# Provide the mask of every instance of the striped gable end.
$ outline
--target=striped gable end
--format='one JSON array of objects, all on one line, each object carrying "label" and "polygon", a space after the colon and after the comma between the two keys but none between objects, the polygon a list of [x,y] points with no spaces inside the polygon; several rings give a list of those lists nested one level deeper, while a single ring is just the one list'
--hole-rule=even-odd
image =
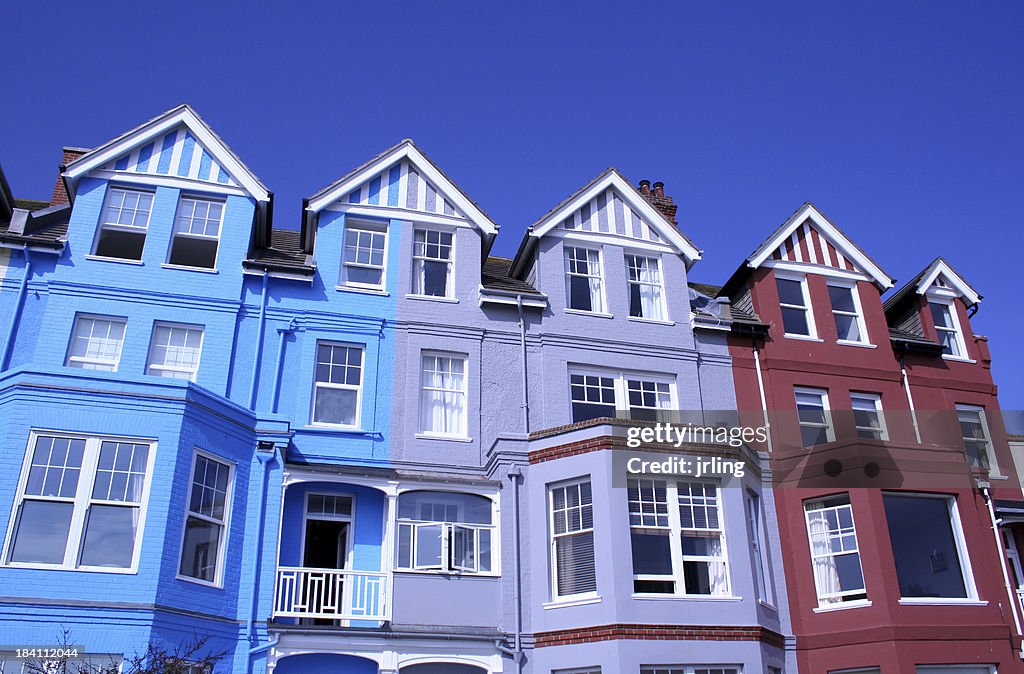
[{"label": "striped gable end", "polygon": [[366,181],[340,199],[344,203],[373,206],[390,207],[463,219],[467,217],[457,208],[429,181],[407,159],[403,159]]},{"label": "striped gable end", "polygon": [[196,138],[186,125],[182,124],[164,134],[105,164],[101,169],[117,173],[131,173],[177,177],[235,187],[240,185],[230,174]]},{"label": "striped gable end", "polygon": [[560,229],[600,234],[603,233],[641,240],[665,244],[666,242],[637,212],[624,202],[620,194],[614,188],[609,187],[576,210],[559,224]]},{"label": "striped gable end", "polygon": [[816,264],[850,272],[864,273],[864,270],[843,255],[833,241],[819,230],[812,221],[808,218],[799,226],[771,253],[770,257],[775,260]]}]

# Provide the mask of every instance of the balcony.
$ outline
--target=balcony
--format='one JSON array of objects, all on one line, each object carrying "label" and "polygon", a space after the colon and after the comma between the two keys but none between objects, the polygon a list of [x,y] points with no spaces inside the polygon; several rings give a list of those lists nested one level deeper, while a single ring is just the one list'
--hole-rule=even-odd
[{"label": "balcony", "polygon": [[392,580],[390,573],[363,571],[294,567],[278,567],[273,608],[273,616],[276,620],[281,618],[383,622],[391,619],[391,602]]}]

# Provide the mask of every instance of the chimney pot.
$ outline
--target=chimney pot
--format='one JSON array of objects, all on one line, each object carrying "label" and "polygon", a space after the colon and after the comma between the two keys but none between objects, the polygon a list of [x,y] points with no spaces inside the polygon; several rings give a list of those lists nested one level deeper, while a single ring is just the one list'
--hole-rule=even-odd
[{"label": "chimney pot", "polygon": [[660,181],[653,183],[653,192],[656,196],[660,197],[664,197],[664,183]]},{"label": "chimney pot", "polygon": [[642,194],[646,195],[650,194],[650,190],[651,184],[650,180],[641,180],[639,184],[639,190]]}]

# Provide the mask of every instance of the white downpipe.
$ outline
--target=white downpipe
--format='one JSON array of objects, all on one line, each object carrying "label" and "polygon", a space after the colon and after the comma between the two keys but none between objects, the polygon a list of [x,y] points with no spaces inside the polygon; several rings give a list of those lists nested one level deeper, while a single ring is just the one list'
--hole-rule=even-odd
[{"label": "white downpipe", "polygon": [[766,397],[758,348],[755,343],[753,350],[759,391],[766,436],[767,452],[771,454],[773,449],[769,417],[767,407]]},{"label": "white downpipe", "polygon": [[911,415],[912,423],[914,430],[917,444],[921,444],[922,440],[915,407],[913,400],[904,361],[901,356],[900,363],[903,386],[906,393]]},{"label": "white downpipe", "polygon": [[[999,555],[1000,567],[1010,605],[1011,612],[1013,617],[1017,637],[1022,637],[1021,622],[1018,613],[1020,602],[1015,591],[1011,585],[1006,559],[1006,555],[996,518],[992,500],[988,487],[982,489],[990,518],[993,532],[997,545],[997,550]],[[1024,658],[1024,644],[1022,644],[1021,658]]]}]

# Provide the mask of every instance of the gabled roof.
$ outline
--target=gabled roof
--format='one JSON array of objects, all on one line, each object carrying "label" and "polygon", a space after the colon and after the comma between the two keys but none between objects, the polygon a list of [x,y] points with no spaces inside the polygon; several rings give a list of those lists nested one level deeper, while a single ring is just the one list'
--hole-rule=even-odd
[{"label": "gabled roof", "polygon": [[815,206],[810,202],[805,202],[752,253],[723,287],[726,292],[734,291],[739,282],[752,270],[760,267],[770,260],[828,267],[844,271],[861,273],[867,276],[883,291],[893,286],[895,282],[878,264]]},{"label": "gabled roof", "polygon": [[332,204],[344,198],[348,204],[369,206],[384,209],[425,212],[469,221],[491,239],[497,234],[499,227],[473,200],[410,139],[404,139],[317,192],[305,200],[303,226],[305,244],[310,247],[312,240],[311,218]]},{"label": "gabled roof", "polygon": [[[688,267],[701,258],[701,251],[660,211],[633,188],[631,183],[616,168],[608,168],[553,208],[527,229],[511,272],[518,275],[527,260],[526,250],[536,241],[558,227],[624,236],[663,243],[673,247],[685,258]],[[606,211],[600,227],[586,224],[598,218],[590,216],[602,209]],[[615,201],[621,201],[621,209]]]},{"label": "gabled roof", "polygon": [[229,186],[236,186],[262,203],[270,199],[270,193],[258,178],[199,116],[188,104],[181,104],[102,145],[87,152],[64,167],[63,172],[69,195],[73,198],[80,179],[91,171],[102,169],[121,173],[126,176],[133,174],[157,175]]},{"label": "gabled roof", "polygon": [[923,270],[886,300],[883,305],[887,314],[893,311],[911,296],[916,295],[924,295],[931,288],[937,284],[954,292],[963,299],[967,306],[971,307],[979,303],[983,296],[976,291],[942,256],[936,258]]}]

